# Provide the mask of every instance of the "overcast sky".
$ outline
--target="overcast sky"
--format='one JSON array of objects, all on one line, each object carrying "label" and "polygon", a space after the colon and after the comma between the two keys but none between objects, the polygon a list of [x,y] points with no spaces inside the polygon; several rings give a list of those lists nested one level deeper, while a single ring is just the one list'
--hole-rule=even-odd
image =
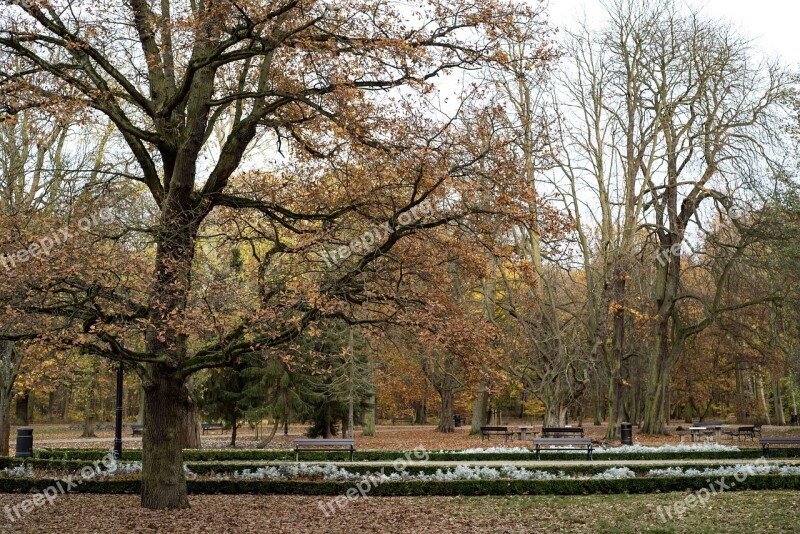
[{"label": "overcast sky", "polygon": [[[800,64],[800,28],[798,24],[800,17],[800,2],[793,0],[683,0],[687,5],[701,9],[713,17],[726,19],[736,27],[740,28],[742,33],[754,39],[760,48],[769,53],[781,56],[794,67]],[[551,22],[558,27],[567,27],[585,11],[590,19],[603,16],[600,0],[549,0],[549,10]]]}]

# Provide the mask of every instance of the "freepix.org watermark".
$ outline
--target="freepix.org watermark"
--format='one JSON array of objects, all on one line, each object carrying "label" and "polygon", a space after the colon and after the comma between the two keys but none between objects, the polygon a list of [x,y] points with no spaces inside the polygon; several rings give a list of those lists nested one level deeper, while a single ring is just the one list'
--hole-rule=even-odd
[{"label": "freepix.org watermark", "polygon": [[767,464],[766,458],[760,458],[751,465],[739,466],[731,477],[735,480],[731,481],[729,477],[724,475],[715,480],[707,479],[708,487],[704,487],[688,495],[684,499],[667,506],[657,506],[657,512],[662,523],[681,518],[684,514],[697,507],[705,507],[710,499],[735,487],[737,482],[739,483],[743,482],[751,475],[756,474],[755,466]]},{"label": "freepix.org watermark", "polygon": [[[325,516],[328,517],[340,510],[346,507],[351,500],[360,497],[365,498],[375,488],[389,480],[385,475],[385,467],[380,469],[380,475],[368,475],[362,480],[357,483],[343,494],[331,499],[326,503],[321,500],[318,501],[318,506]],[[398,473],[403,472],[412,460],[412,455],[416,461],[425,461],[429,460],[429,453],[423,446],[419,446],[410,452],[406,452],[404,456],[397,459],[392,463],[393,470]]]},{"label": "freepix.org watermark", "polygon": [[0,255],[0,263],[8,273],[19,264],[25,263],[33,259],[49,256],[53,249],[64,244],[73,239],[79,233],[87,233],[101,223],[111,220],[113,213],[110,208],[105,208],[87,217],[81,218],[73,225],[51,230],[49,234],[36,240],[26,247],[13,253]]},{"label": "freepix.org watermark", "polygon": [[[373,227],[349,243],[334,249],[322,252],[322,256],[329,268],[339,265],[353,255],[365,254],[373,249],[376,244],[383,242],[396,232],[398,227],[393,227],[391,223],[388,221]],[[408,226],[433,213],[433,203],[429,198],[397,216],[397,223],[401,226]]]},{"label": "freepix.org watermark", "polygon": [[75,489],[83,482],[89,480],[102,473],[114,473],[117,469],[117,462],[112,451],[102,458],[84,467],[75,475],[71,475],[61,480],[28,498],[12,506],[4,505],[4,513],[11,522],[15,522],[46,503],[52,505],[58,497]]}]

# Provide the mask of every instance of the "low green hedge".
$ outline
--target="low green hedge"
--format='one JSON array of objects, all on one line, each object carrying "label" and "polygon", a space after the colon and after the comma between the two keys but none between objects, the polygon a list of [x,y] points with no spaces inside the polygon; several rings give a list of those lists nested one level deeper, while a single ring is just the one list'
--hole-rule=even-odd
[{"label": "low green hedge", "polygon": [[[386,482],[370,489],[369,496],[433,496],[542,495],[546,494],[563,495],[675,492],[689,492],[707,488],[717,480],[704,477],[666,477],[651,479],[647,478],[600,480],[555,480],[547,481],[497,480]],[[337,496],[346,494],[356,484],[351,482],[248,481],[215,481],[188,481],[188,489],[191,494],[281,494]],[[800,476],[755,475],[738,482],[731,476],[725,478],[725,482],[732,486],[726,491],[739,490],[800,490]],[[135,494],[140,492],[140,482],[136,480],[93,480],[84,482],[74,492],[110,494]],[[56,479],[0,479],[0,493],[27,493],[41,491],[56,484]]]},{"label": "low green hedge", "polygon": [[[678,453],[630,453],[626,454],[594,453],[594,460],[678,460],[701,459],[715,460],[726,459],[756,459],[762,457],[761,448],[750,448],[737,451],[690,452]],[[232,461],[266,461],[295,460],[295,452],[288,450],[184,450],[184,462]],[[452,461],[467,462],[484,460],[489,461],[507,461],[536,460],[534,453],[482,453],[466,454],[454,452],[428,452],[428,461]],[[92,449],[38,449],[34,451],[34,458],[49,459],[86,460],[91,461],[101,459],[109,451]],[[403,451],[364,450],[355,452],[355,461],[379,461],[390,462],[407,457],[414,461],[414,453]],[[343,462],[349,460],[349,452],[320,452],[310,451],[299,454],[302,461],[324,461]],[[544,460],[553,461],[586,460],[586,454],[564,453],[553,452],[541,455]],[[800,448],[775,448],[770,450],[770,458],[791,458],[800,457]],[[123,458],[127,461],[140,461],[143,453],[140,449],[123,450]]]}]

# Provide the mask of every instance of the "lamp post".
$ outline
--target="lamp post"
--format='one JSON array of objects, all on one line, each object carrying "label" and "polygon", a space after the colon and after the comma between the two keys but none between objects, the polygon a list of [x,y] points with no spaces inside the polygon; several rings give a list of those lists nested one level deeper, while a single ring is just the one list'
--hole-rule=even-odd
[{"label": "lamp post", "polygon": [[123,393],[123,366],[121,362],[117,371],[116,398],[116,413],[115,426],[114,449],[114,458],[118,461],[122,459],[122,423],[123,409],[122,405]]}]

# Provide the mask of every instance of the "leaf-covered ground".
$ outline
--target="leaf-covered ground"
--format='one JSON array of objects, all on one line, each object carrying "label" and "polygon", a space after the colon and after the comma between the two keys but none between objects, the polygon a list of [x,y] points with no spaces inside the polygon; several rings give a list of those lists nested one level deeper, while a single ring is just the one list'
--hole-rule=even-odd
[{"label": "leaf-covered ground", "polygon": [[694,532],[746,533],[775,532],[797,532],[800,513],[800,492],[738,492],[713,496],[705,507],[697,507],[670,521],[662,521],[657,506],[668,506],[685,499],[683,494],[556,497],[552,496],[456,498],[437,497],[359,498],[348,501],[344,508],[326,516],[319,506],[319,498],[302,496],[200,496],[191,498],[192,508],[180,511],[156,512],[139,509],[137,496],[85,495],[73,494],[59,497],[52,505],[45,504],[12,523],[5,514],[6,508],[30,496],[0,494],[0,531],[7,533],[43,533],[58,532],[81,533],[143,532],[162,533],[235,533],[256,532],[285,533],[468,533],[489,532],[534,533],[573,532],[583,533]]},{"label": "leaf-covered ground", "polygon": [[[450,434],[438,433],[433,426],[424,427],[403,425],[394,426],[386,425],[378,427],[378,435],[373,437],[362,436],[360,431],[356,431],[356,444],[359,449],[410,450],[420,446],[430,450],[445,450],[495,446],[504,446],[503,438],[495,438],[490,441],[481,441],[480,436],[469,436],[469,427],[462,427]],[[113,432],[106,430],[98,432],[98,439],[80,438],[80,429],[63,425],[34,425],[34,446],[52,448],[60,447],[79,448],[110,448],[113,443]],[[644,445],[678,444],[679,439],[676,435],[666,436],[655,436],[640,434],[634,430],[634,442]],[[289,448],[292,439],[302,436],[307,427],[300,425],[294,425],[290,428],[289,436],[277,435],[269,448]],[[216,433],[203,436],[203,443],[205,448],[225,448],[229,446],[230,435]],[[240,429],[237,444],[238,448],[253,448],[258,443],[252,430],[247,427]],[[764,427],[763,432],[764,436],[780,436],[789,435],[800,436],[800,427]],[[604,442],[605,426],[585,425],[586,436],[598,441]],[[124,431],[124,448],[141,448],[141,439],[130,437],[130,429]],[[758,442],[721,439],[722,444],[733,444],[741,447],[758,446]],[[508,446],[517,446],[521,444],[517,439]],[[620,443],[617,439],[608,443],[613,446]],[[16,432],[15,427],[12,431],[12,437]],[[508,426],[515,427],[513,422]],[[12,438],[12,450],[14,442]]]}]

